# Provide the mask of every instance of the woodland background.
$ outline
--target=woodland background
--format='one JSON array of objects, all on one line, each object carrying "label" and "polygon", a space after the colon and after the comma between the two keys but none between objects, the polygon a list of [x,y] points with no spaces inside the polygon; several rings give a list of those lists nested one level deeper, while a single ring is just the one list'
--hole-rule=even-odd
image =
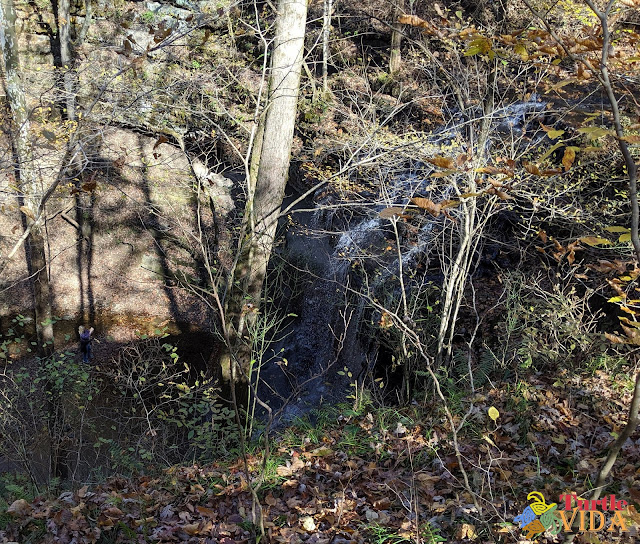
[{"label": "woodland background", "polygon": [[[550,503],[566,492],[593,499],[611,493],[630,502],[624,516],[629,530],[537,536],[538,541],[634,542],[637,536],[640,471],[638,434],[640,318],[637,172],[640,138],[640,13],[637,1],[359,2],[282,0],[278,2],[1,0],[0,23],[3,59],[0,164],[0,542],[389,542],[515,542],[526,537],[513,518],[524,510],[528,492],[541,491]],[[94,360],[85,366],[76,353],[78,325],[95,326]]]}]

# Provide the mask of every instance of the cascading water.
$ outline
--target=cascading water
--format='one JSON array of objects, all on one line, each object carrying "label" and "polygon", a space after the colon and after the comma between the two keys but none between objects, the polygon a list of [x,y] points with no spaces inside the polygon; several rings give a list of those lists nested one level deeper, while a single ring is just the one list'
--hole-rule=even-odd
[{"label": "cascading water", "polygon": [[[404,275],[412,275],[431,244],[440,219],[427,220],[413,233],[411,243],[401,240],[401,267],[390,221],[381,217],[380,212],[388,206],[404,207],[415,195],[438,201],[453,197],[453,186],[436,189],[430,174],[435,170],[430,164],[416,163],[409,171],[389,177],[377,196],[368,199],[368,205],[340,202],[339,214],[319,192],[312,200],[304,203],[306,210],[296,213],[294,222],[287,228],[285,258],[296,266],[309,270],[311,278],[298,297],[299,307],[285,337],[274,342],[263,358],[267,362],[262,369],[260,390],[276,410],[283,406],[281,419],[286,420],[308,412],[323,402],[344,398],[354,378],[375,364],[378,347],[372,322],[375,313],[367,303],[383,289],[398,299],[401,293],[398,278],[401,268]],[[545,105],[532,95],[531,100],[496,110],[492,120],[494,134],[523,135],[532,117],[545,110]],[[448,148],[440,154],[469,151],[463,145],[466,122],[462,117],[437,131],[427,140],[436,150],[440,146]],[[340,373],[345,367],[352,373],[351,380]],[[308,212],[309,204],[317,210]]]}]

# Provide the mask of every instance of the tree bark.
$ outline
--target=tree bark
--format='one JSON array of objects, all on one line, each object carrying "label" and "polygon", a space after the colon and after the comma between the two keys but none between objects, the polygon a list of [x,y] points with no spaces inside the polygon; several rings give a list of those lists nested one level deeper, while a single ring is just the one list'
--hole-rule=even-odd
[{"label": "tree bark", "polygon": [[329,42],[330,38],[331,20],[331,14],[333,6],[333,0],[324,0],[323,25],[323,52],[322,65],[323,87],[325,94],[328,90],[328,61],[330,54]]},{"label": "tree bark", "polygon": [[15,173],[22,195],[22,209],[26,219],[24,224],[28,232],[26,249],[27,261],[34,297],[34,303],[39,355],[43,357],[51,354],[53,350],[53,333],[49,278],[46,259],[45,241],[42,231],[40,207],[41,197],[37,181],[37,173],[34,167],[32,150],[29,138],[29,117],[20,68],[18,43],[15,29],[16,13],[12,0],[0,0],[0,44],[4,63],[8,98],[13,124],[12,130],[15,161]]},{"label": "tree bark", "polygon": [[[220,360],[223,380],[233,382],[245,382],[249,377],[251,359],[251,339],[248,335],[257,318],[267,267],[272,250],[287,179],[296,117],[297,104],[304,51],[304,41],[307,11],[307,0],[279,0],[278,13],[271,65],[270,89],[262,137],[257,139],[254,151],[259,158],[254,190],[249,191],[245,216],[246,239],[241,241],[240,256],[229,289],[225,305],[226,315],[227,349]],[[249,188],[253,188],[254,180],[248,180]]]},{"label": "tree bark", "polygon": [[393,20],[391,40],[391,49],[389,65],[390,74],[397,73],[400,69],[402,60],[401,56],[402,32],[402,24],[398,23],[398,18],[404,13],[405,7],[405,0],[396,0],[396,2],[393,14]]},{"label": "tree bark", "polygon": [[58,0],[58,29],[60,48],[61,68],[63,72],[64,101],[66,105],[66,118],[74,121],[76,116],[75,111],[75,75],[73,69],[71,35],[70,6],[70,0]]}]

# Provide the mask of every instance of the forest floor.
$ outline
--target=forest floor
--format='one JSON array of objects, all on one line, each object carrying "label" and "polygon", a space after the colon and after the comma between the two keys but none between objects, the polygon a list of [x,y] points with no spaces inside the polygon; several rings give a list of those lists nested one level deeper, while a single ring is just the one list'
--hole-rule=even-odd
[{"label": "forest floor", "polygon": [[[314,413],[314,421],[298,420],[274,440],[270,456],[264,461],[264,442],[250,446],[246,457],[250,475],[245,472],[243,460],[171,468],[130,477],[114,476],[99,485],[66,491],[58,495],[16,500],[0,518],[0,542],[176,542],[233,544],[253,542],[259,529],[251,522],[254,509],[249,485],[253,486],[261,505],[267,542],[330,544],[382,542],[456,542],[529,542],[513,519],[525,509],[529,492],[541,491],[548,504],[558,503],[558,511],[565,508],[558,495],[575,492],[580,496],[594,480],[607,447],[624,424],[632,387],[630,368],[620,367],[581,378],[567,374],[536,374],[516,380],[513,387],[490,388],[470,399],[473,404],[453,415],[457,425],[467,416],[460,432],[460,454],[471,485],[481,492],[475,497],[483,511],[481,517],[466,487],[442,410],[415,405],[408,409],[343,406]],[[604,529],[596,533],[579,532],[576,542],[637,542],[640,519],[640,468],[640,438],[626,443],[606,491],[631,505],[622,514],[626,532],[617,527],[610,532],[611,512]],[[557,542],[559,537],[539,536],[537,542]]]}]

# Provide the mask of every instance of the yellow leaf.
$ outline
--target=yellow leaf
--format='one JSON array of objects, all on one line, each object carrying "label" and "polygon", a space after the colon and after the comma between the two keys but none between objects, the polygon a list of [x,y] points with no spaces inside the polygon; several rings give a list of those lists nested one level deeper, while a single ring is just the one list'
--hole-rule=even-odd
[{"label": "yellow leaf", "polygon": [[619,243],[622,243],[631,241],[631,233],[629,232],[621,235],[618,240]]},{"label": "yellow leaf", "polygon": [[584,127],[586,128],[581,128],[577,130],[577,132],[584,134],[591,139],[597,139],[607,135],[615,135],[615,131],[605,129],[600,127]]},{"label": "yellow leaf", "polygon": [[523,61],[527,61],[529,59],[529,55],[526,48],[523,44],[517,44],[514,49],[515,54],[519,55]]},{"label": "yellow leaf", "polygon": [[499,411],[493,406],[488,409],[488,414],[490,418],[494,421],[498,421],[497,420],[499,417]]},{"label": "yellow leaf", "polygon": [[553,140],[554,139],[556,139],[564,134],[566,132],[563,130],[551,130],[547,132],[547,137],[548,137]]},{"label": "yellow leaf", "polygon": [[640,328],[640,322],[634,320],[634,321],[631,320],[625,316],[619,316],[619,320],[624,322],[628,325],[636,328]]},{"label": "yellow leaf", "polygon": [[413,15],[400,15],[398,18],[398,22],[402,24],[406,24],[426,29],[430,29],[432,25],[426,21],[417,16]]},{"label": "yellow leaf", "polygon": [[626,227],[618,226],[609,226],[604,229],[605,230],[609,232],[615,232],[626,233],[630,232],[630,229]]},{"label": "yellow leaf", "polygon": [[579,241],[590,246],[605,245],[612,245],[612,242],[609,240],[604,238],[591,236],[580,237]]},{"label": "yellow leaf", "polygon": [[469,46],[465,52],[464,51],[464,56],[474,56],[480,53],[481,51],[481,47],[477,45],[472,45],[474,46]]}]

